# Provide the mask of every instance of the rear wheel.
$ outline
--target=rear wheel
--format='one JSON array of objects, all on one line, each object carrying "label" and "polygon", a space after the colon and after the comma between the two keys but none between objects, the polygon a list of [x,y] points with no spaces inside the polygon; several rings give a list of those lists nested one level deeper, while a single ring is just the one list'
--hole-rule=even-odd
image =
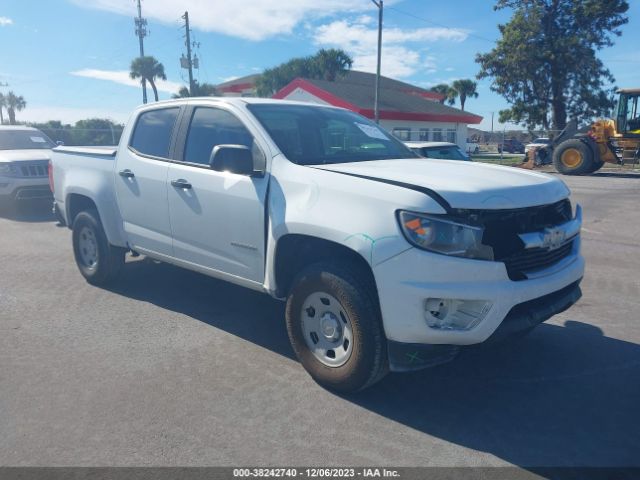
[{"label": "rear wheel", "polygon": [[88,210],[80,213],[74,218],[72,238],[74,254],[77,265],[81,273],[89,283],[96,285],[106,284],[116,278],[125,261],[125,249],[110,245],[107,239],[98,214],[97,210]]},{"label": "rear wheel", "polygon": [[594,161],[588,173],[593,173],[599,170],[603,166],[605,162],[601,160],[598,160]]},{"label": "rear wheel", "polygon": [[328,263],[318,263],[308,267],[297,276],[287,301],[286,312],[286,324],[292,346],[303,366],[316,382],[324,386],[338,391],[353,392],[366,388],[381,379],[387,373],[386,345],[377,302],[373,287],[359,275],[354,275],[358,270],[357,265],[339,266]]},{"label": "rear wheel", "polygon": [[554,165],[559,172],[566,175],[579,175],[591,173],[595,163],[594,155],[592,150],[586,143],[579,139],[570,139],[563,142],[554,150],[553,157]]}]

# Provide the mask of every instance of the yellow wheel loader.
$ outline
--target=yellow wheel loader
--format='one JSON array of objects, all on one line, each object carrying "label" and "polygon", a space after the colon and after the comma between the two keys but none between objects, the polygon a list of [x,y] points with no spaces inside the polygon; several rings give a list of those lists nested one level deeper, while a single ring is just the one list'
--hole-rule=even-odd
[{"label": "yellow wheel loader", "polygon": [[616,120],[606,119],[599,119],[592,124],[586,132],[578,132],[576,121],[570,121],[565,129],[551,141],[548,146],[529,151],[524,163],[519,167],[531,169],[543,165],[553,163],[558,172],[568,175],[581,175],[593,173],[602,167],[606,163],[612,163],[622,165],[628,163],[637,164],[640,160],[640,88],[633,89],[622,89],[618,91],[619,98],[618,102]]}]

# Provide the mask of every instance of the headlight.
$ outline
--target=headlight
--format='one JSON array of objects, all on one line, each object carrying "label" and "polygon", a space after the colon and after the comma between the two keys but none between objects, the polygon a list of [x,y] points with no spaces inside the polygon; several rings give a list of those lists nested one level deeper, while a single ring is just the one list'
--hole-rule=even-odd
[{"label": "headlight", "polygon": [[408,241],[417,247],[437,253],[453,256],[486,260],[493,260],[493,248],[482,244],[483,228],[459,223],[422,214],[404,211],[400,211],[398,215],[401,229]]},{"label": "headlight", "polygon": [[15,167],[10,163],[0,163],[0,175],[11,175],[15,173]]}]

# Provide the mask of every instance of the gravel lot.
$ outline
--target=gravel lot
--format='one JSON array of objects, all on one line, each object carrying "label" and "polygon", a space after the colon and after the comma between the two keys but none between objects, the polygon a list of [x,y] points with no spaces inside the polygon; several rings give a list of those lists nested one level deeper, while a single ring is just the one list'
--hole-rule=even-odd
[{"label": "gravel lot", "polygon": [[640,174],[605,171],[590,177],[563,177],[585,210],[583,248],[588,264],[580,303],[535,330],[530,336],[491,350],[473,350],[452,364],[417,373],[392,375],[371,389],[354,396],[340,397],[315,385],[295,359],[285,332],[282,304],[265,296],[167,265],[139,259],[128,264],[121,282],[109,290],[88,286],[74,267],[69,230],[56,226],[45,205],[33,205],[18,214],[0,218],[0,465],[135,466],[154,465],[288,465],[487,466],[511,464],[521,466],[640,466]]}]

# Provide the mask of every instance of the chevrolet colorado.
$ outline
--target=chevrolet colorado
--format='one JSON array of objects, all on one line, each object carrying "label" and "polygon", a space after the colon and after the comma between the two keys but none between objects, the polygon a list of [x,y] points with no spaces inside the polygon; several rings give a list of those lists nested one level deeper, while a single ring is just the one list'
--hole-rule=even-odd
[{"label": "chevrolet colorado", "polygon": [[194,98],[160,102],[139,107],[131,116],[117,148],[58,147],[52,157],[52,186],[56,210],[72,231],[73,252],[81,274],[93,285],[113,281],[125,263],[125,254],[130,251],[263,292],[286,301],[286,326],[294,351],[309,374],[323,386],[343,391],[358,391],[376,382],[388,371],[407,371],[447,362],[468,345],[499,340],[526,331],[577,302],[585,264],[580,252],[581,208],[570,204],[568,188],[559,179],[540,173],[477,163],[421,159],[377,125],[353,112],[333,107],[277,100],[240,98]]}]

